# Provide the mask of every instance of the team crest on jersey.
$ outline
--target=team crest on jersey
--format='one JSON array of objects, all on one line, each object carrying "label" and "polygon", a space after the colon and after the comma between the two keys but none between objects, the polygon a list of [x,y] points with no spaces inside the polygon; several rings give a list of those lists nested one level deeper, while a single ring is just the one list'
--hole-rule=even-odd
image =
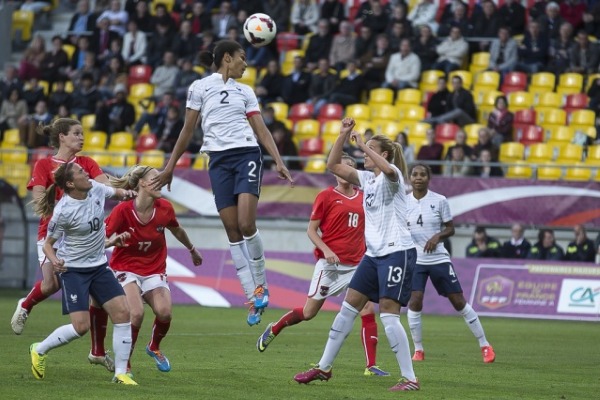
[{"label": "team crest on jersey", "polygon": [[95,200],[97,201],[95,202],[97,206],[100,206],[100,201],[99,200]]},{"label": "team crest on jersey", "polygon": [[327,286],[322,285],[321,287],[320,285],[320,295],[324,297],[328,295],[330,288]]},{"label": "team crest on jersey", "polygon": [[431,204],[430,207],[432,210],[435,210],[435,205]]},{"label": "team crest on jersey", "polygon": [[54,232],[56,228],[56,223],[54,222],[50,222],[48,227],[48,231],[50,232]]},{"label": "team crest on jersey", "polygon": [[118,282],[122,283],[123,282],[124,282],[127,276],[126,273],[122,273],[118,274],[116,278],[117,278]]},{"label": "team crest on jersey", "polygon": [[159,225],[156,227],[156,231],[160,233],[164,232],[165,227],[161,225]]},{"label": "team crest on jersey", "polygon": [[70,297],[71,302],[73,303],[77,303],[78,299],[78,296],[75,294],[71,294]]},{"label": "team crest on jersey", "polygon": [[164,274],[160,274],[160,277],[161,281],[168,282],[167,278],[167,274],[166,273]]}]

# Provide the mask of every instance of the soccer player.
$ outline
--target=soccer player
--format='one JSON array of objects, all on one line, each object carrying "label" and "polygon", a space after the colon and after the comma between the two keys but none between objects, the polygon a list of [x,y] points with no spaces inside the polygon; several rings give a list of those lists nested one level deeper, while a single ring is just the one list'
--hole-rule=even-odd
[{"label": "soccer player", "polygon": [[[59,166],[69,163],[77,163],[88,173],[90,177],[101,183],[108,184],[108,178],[92,158],[85,156],[77,155],[82,149],[84,139],[83,130],[80,122],[76,120],[67,118],[61,118],[56,120],[50,125],[41,128],[42,133],[47,136],[51,146],[58,150],[54,156],[37,161],[34,166],[32,176],[27,188],[32,191],[33,203],[37,204],[43,197],[46,191],[54,182],[54,172]],[[20,335],[23,331],[26,321],[34,306],[38,304],[59,290],[60,285],[52,266],[43,251],[43,245],[46,238],[50,216],[42,216],[39,223],[37,248],[39,261],[43,277],[41,281],[37,281],[32,289],[26,297],[19,300],[11,322],[11,326],[15,334]],[[89,309],[91,324],[91,350],[88,356],[90,363],[102,365],[112,372],[114,371],[114,362],[104,348],[104,341],[108,319],[108,314],[103,309],[92,302]],[[56,191],[56,202],[60,199],[63,193],[59,187]]]},{"label": "soccer player", "polygon": [[263,170],[262,157],[257,138],[274,160],[279,177],[288,180],[293,186],[293,180],[278,151],[271,134],[264,123],[254,91],[248,86],[234,81],[241,78],[246,68],[246,55],[240,44],[234,41],[222,40],[217,43],[213,52],[201,52],[200,57],[203,64],[216,66],[216,72],[205,78],[195,81],[189,88],[184,126],[174,148],[173,153],[164,170],[153,180],[158,188],[171,184],[176,163],[188,146],[199,117],[204,131],[204,141],[201,150],[210,156],[209,175],[217,209],[229,240],[231,254],[238,276],[250,305],[247,321],[250,326],[258,324],[262,314],[269,301],[269,295],[265,271],[265,263],[262,239],[256,226],[256,214]]},{"label": "soccer player", "polygon": [[[131,348],[131,327],[129,311],[123,289],[118,283],[107,262],[105,247],[115,245],[122,245],[130,233],[124,233],[106,241],[104,218],[104,206],[106,198],[128,199],[135,196],[135,192],[130,190],[115,189],[90,179],[88,173],[78,163],[63,163],[55,172],[55,183],[47,189],[44,196],[36,205],[36,212],[47,217],[51,216],[48,228],[48,234],[42,249],[58,275],[63,289],[63,314],[69,314],[71,323],[58,328],[40,343],[33,343],[30,347],[33,376],[38,379],[44,379],[48,352],[55,348],[65,345],[87,333],[90,327],[90,316],[88,311],[90,294],[107,312],[113,323],[113,349],[115,356],[115,371],[113,382],[130,385],[138,385],[126,373],[127,361]],[[56,188],[63,190],[65,194],[55,206]],[[59,239],[58,250],[53,248]]]},{"label": "soccer player", "polygon": [[[351,118],[344,118],[339,135],[330,153],[327,166],[331,172],[364,191],[363,206],[365,213],[365,235],[367,250],[350,282],[343,304],[332,325],[324,352],[318,364],[309,370],[295,375],[294,379],[300,383],[308,383],[315,380],[329,380],[332,375],[332,365],[345,339],[351,331],[356,317],[369,300],[379,303],[380,315],[389,342],[399,364],[401,375],[400,381],[389,390],[398,391],[419,390],[420,386],[413,369],[408,338],[400,322],[400,311],[409,301],[411,280],[417,254],[406,224],[406,191],[405,178],[407,169],[401,146],[382,135],[375,135],[365,145],[360,134],[354,131],[355,121]],[[355,141],[357,145],[365,154],[364,167],[369,171],[359,171],[341,162],[343,144],[350,138]]]},{"label": "soccer player", "polygon": [[[171,203],[161,197],[160,190],[155,190],[149,181],[158,174],[156,169],[146,166],[134,166],[120,178],[110,178],[111,187],[134,190],[138,193],[136,198],[119,204],[112,210],[106,221],[106,231],[107,237],[129,231],[131,237],[127,242],[128,246],[116,248],[111,255],[110,264],[118,280],[125,292],[131,315],[132,331],[132,353],[144,318],[144,302],[151,306],[155,316],[150,343],[146,347],[146,353],[153,358],[159,371],[166,372],[171,370],[170,362],[160,349],[161,340],[165,337],[170,327],[172,315],[172,304],[166,272],[167,249],[165,235],[166,228],[189,250],[193,265],[198,266],[202,263],[202,257],[190,240],[186,232],[178,223]],[[131,354],[127,366],[128,373],[131,373]]]},{"label": "soccer player", "polygon": [[[328,297],[338,295],[346,289],[365,251],[363,193],[341,177],[336,176],[337,185],[324,190],[318,194],[314,202],[307,233],[315,248],[314,253],[317,260],[308,295],[304,307],[291,310],[275,323],[270,323],[258,339],[257,347],[260,352],[264,352],[267,347],[284,328],[309,320],[315,317]],[[365,375],[389,376],[389,373],[382,370],[376,365],[377,327],[374,314],[374,303],[368,302],[364,309],[360,312],[362,321],[361,338],[365,352],[366,364]],[[342,163],[356,169],[356,161],[345,153],[342,157]]]},{"label": "soccer player", "polygon": [[479,342],[484,363],[492,363],[495,359],[495,352],[487,340],[481,323],[477,314],[463,296],[461,285],[455,272],[448,252],[443,245],[443,241],[452,236],[455,232],[451,213],[447,199],[443,196],[428,189],[431,177],[431,171],[429,167],[423,164],[416,164],[411,167],[410,179],[413,190],[408,197],[408,224],[410,232],[417,249],[417,263],[412,280],[412,293],[409,303],[407,315],[415,349],[413,361],[423,361],[425,356],[422,340],[422,322],[421,318],[425,288],[429,277],[439,295],[447,297],[452,305],[463,317],[467,325]]}]

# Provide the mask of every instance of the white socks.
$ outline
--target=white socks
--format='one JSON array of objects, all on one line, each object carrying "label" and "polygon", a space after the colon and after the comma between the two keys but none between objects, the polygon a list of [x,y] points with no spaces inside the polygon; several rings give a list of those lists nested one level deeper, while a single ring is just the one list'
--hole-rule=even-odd
[{"label": "white socks", "polygon": [[394,352],[400,368],[401,375],[411,381],[415,381],[416,377],[414,372],[408,339],[405,330],[401,324],[399,315],[387,313],[380,313],[380,318],[385,328],[385,332],[393,352]]},{"label": "white socks", "polygon": [[45,339],[37,345],[36,349],[37,353],[42,354],[47,354],[51,350],[55,348],[63,346],[76,339],[80,338],[80,335],[76,331],[72,324],[67,324],[69,325],[64,325],[58,328],[54,331]]},{"label": "white socks", "polygon": [[410,330],[413,342],[415,351],[419,350],[423,352],[422,335],[422,322],[421,318],[422,312],[420,311],[413,311],[408,309],[407,313],[407,317]]},{"label": "white socks", "polygon": [[123,323],[113,324],[113,345],[115,368],[115,375],[124,374],[127,372],[127,363],[130,355],[132,342],[131,327],[131,322]]},{"label": "white socks", "polygon": [[246,245],[245,241],[234,243],[229,243],[231,256],[235,266],[237,275],[248,301],[252,299],[254,291],[256,287],[251,269],[249,265],[249,259],[245,256],[244,251],[247,253]]},{"label": "white socks", "polygon": [[480,347],[489,346],[489,344],[486,339],[484,331],[480,321],[476,312],[474,311],[468,302],[460,312],[463,317],[467,325],[472,332],[474,336],[478,339]]},{"label": "white socks", "polygon": [[326,371],[330,370],[334,361],[346,338],[352,329],[355,318],[359,315],[359,311],[357,310],[344,300],[340,311],[336,316],[330,330],[328,339],[321,359],[318,364],[320,369]]},{"label": "white socks", "polygon": [[250,263],[251,270],[256,286],[261,285],[265,288],[267,288],[267,284],[265,270],[265,262],[263,244],[258,229],[255,234],[248,237],[244,236],[246,244],[249,263]]}]

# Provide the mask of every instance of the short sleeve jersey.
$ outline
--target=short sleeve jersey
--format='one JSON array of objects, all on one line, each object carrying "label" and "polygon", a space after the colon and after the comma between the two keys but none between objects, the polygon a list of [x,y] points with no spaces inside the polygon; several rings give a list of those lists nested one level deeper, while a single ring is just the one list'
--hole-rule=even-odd
[{"label": "short sleeve jersey", "polygon": [[193,82],[189,88],[186,107],[200,112],[204,137],[202,151],[221,151],[234,148],[247,147],[257,147],[258,143],[253,130],[248,122],[248,118],[260,112],[257,97],[249,86],[239,83],[232,79],[224,83],[222,74],[214,73],[207,77]]},{"label": "short sleeve jersey", "polygon": [[154,204],[154,208],[152,216],[148,222],[144,223],[140,220],[136,212],[134,200],[123,202],[116,206],[106,220],[107,237],[111,237],[114,233],[118,234],[128,231],[131,235],[131,239],[127,242],[128,246],[115,248],[112,254],[110,262],[111,268],[116,271],[127,271],[143,276],[147,276],[155,274],[164,274],[166,270],[167,249],[165,235],[165,229],[179,226],[174,210],[170,202],[164,199],[157,199]]},{"label": "short sleeve jersey", "polygon": [[384,256],[398,251],[407,250],[415,246],[408,230],[406,218],[407,210],[407,200],[406,189],[402,175],[397,167],[391,164],[398,176],[398,182],[392,182],[382,172],[377,176],[371,171],[357,171],[360,183],[360,187],[364,192],[363,202],[365,213],[365,235],[367,248],[366,255],[373,257]]},{"label": "short sleeve jersey", "polygon": [[[30,181],[28,182],[27,189],[31,190],[36,186],[42,186],[47,189],[54,181],[54,173],[60,165],[66,163],[66,161],[52,157],[48,157],[40,160],[35,163]],[[92,180],[98,176],[103,174],[103,172],[97,163],[92,158],[85,156],[77,156],[68,162],[74,162],[81,166],[89,175]],[[42,240],[46,238],[48,225],[50,217],[41,217],[38,229],[38,240]],[[63,194],[62,190],[57,187],[56,194],[56,200],[59,201]]]},{"label": "short sleeve jersey", "polygon": [[67,195],[63,196],[56,206],[48,226],[48,236],[58,240],[62,238],[57,253],[57,257],[65,261],[65,266],[69,268],[90,268],[99,266],[107,262],[105,250],[105,240],[104,207],[106,198],[114,196],[115,189],[90,179],[93,186],[84,200],[77,200]]},{"label": "short sleeve jersey", "polygon": [[[353,196],[349,197],[331,187],[319,193],[314,202],[310,219],[320,221],[319,226],[322,240],[338,257],[343,265],[357,266],[365,252],[364,223],[363,196],[362,192],[357,190]],[[317,259],[325,258],[323,252],[315,247],[314,254]]]},{"label": "short sleeve jersey", "polygon": [[408,226],[417,250],[417,264],[432,265],[450,262],[450,255],[441,242],[437,245],[435,250],[431,253],[424,253],[423,249],[428,240],[434,235],[440,232],[444,223],[452,221],[452,217],[449,205],[447,200],[444,196],[429,190],[426,195],[420,199],[416,199],[412,193],[408,197]]}]

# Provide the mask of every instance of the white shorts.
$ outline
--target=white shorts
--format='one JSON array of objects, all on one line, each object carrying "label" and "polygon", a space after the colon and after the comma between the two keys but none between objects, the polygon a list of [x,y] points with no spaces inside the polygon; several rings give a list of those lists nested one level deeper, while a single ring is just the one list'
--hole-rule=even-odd
[{"label": "white shorts", "polygon": [[322,300],[332,296],[336,296],[346,290],[356,270],[356,266],[340,265],[336,266],[328,263],[326,259],[319,259],[315,266],[310,287],[308,294],[308,297],[316,300]]},{"label": "white shorts", "polygon": [[[38,259],[40,267],[47,263],[50,263],[43,251],[43,246],[44,244],[46,239],[42,239],[37,241],[37,247]],[[57,249],[59,244],[61,240],[60,240],[56,242],[54,246],[55,250]]]},{"label": "white shorts", "polygon": [[131,272],[121,271],[113,271],[117,280],[123,288],[130,283],[134,282],[140,289],[142,293],[142,297],[146,293],[160,287],[167,288],[165,289],[170,290],[168,285],[167,276],[166,274],[155,274],[147,276],[139,275]]}]

